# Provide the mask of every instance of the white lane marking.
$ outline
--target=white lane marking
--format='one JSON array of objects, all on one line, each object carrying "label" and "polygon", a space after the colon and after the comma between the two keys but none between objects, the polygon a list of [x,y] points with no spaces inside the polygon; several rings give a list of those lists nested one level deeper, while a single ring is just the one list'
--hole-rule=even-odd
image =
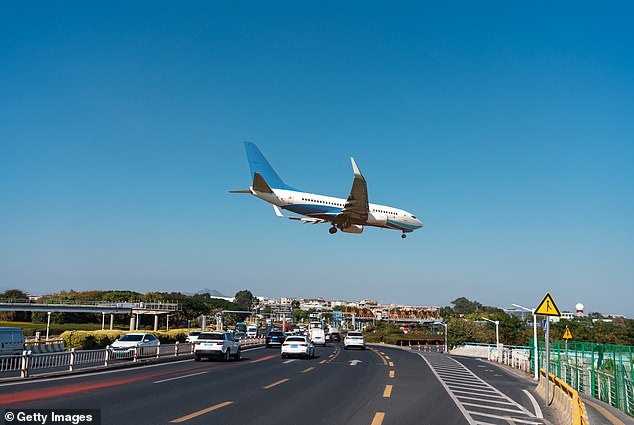
[{"label": "white lane marking", "polygon": [[286,364],[296,361],[296,359],[290,359],[285,361],[282,363]]},{"label": "white lane marking", "polygon": [[[111,370],[109,369],[101,370],[91,373],[81,373],[55,377],[12,382],[0,383],[0,387],[11,386],[34,384],[38,383],[81,378],[85,378],[88,376],[95,376],[119,373],[138,370],[140,370],[135,366]],[[192,362],[192,358],[185,359],[161,363],[151,364],[147,365],[143,364],[143,370],[151,368],[177,365],[184,362]],[[264,349],[264,347],[254,347],[256,348],[242,349],[242,353],[249,351]],[[76,370],[82,370],[81,368]]]},{"label": "white lane marking", "polygon": [[419,354],[428,365],[430,369],[438,379],[458,408],[470,425],[476,425],[475,420],[469,415],[467,411],[457,398],[452,392],[445,382],[441,378],[432,366],[430,362],[423,356]]},{"label": "white lane marking", "polygon": [[543,414],[541,409],[537,401],[534,397],[528,390],[524,389],[523,390],[523,391],[529,398],[535,410],[536,416],[538,418],[543,418]]},{"label": "white lane marking", "polygon": [[208,373],[208,371],[201,371],[203,372],[194,373],[186,375],[179,376],[165,379],[152,382],[155,384],[171,381],[181,379]]},{"label": "white lane marking", "polygon": [[[503,420],[509,423],[518,422],[522,423],[543,424],[543,418],[538,418],[530,411],[479,377],[463,364],[450,357],[429,356],[419,353],[448,393],[470,424],[480,424],[480,418],[494,418]],[[462,369],[460,375],[466,374],[470,375],[468,379],[457,378],[446,372],[450,363],[452,368]],[[467,402],[466,399],[470,399],[477,402]],[[486,399],[494,396],[497,400]],[[492,413],[485,413],[488,409]],[[508,407],[500,407],[501,404]]]},{"label": "white lane marking", "polygon": [[[502,416],[485,413],[481,412],[476,415],[489,418],[501,419],[505,420],[508,424],[515,424],[520,423],[536,425],[543,425],[545,421],[538,421],[535,419],[532,420],[528,419],[523,419],[515,417],[511,418],[508,416]],[[484,424],[485,422],[478,421],[478,424]]]}]

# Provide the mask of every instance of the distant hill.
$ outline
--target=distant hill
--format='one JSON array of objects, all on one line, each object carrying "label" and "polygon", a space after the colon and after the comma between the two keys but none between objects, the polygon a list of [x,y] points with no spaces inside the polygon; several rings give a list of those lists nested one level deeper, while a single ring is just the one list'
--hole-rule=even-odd
[{"label": "distant hill", "polygon": [[195,293],[198,294],[208,294],[213,297],[219,297],[230,298],[217,290],[205,288],[201,290]]}]

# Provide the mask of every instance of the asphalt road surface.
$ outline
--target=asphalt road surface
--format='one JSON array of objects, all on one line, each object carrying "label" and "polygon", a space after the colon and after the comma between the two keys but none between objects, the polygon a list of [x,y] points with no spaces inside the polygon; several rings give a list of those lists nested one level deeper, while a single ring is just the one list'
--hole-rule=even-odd
[{"label": "asphalt road surface", "polygon": [[281,359],[278,348],[259,348],[243,352],[243,360],[227,362],[187,360],[79,375],[0,384],[0,409],[101,409],[102,424],[239,424],[275,425],[292,424],[351,424],[355,425],[406,424],[465,424],[474,423],[509,424],[512,417],[524,424],[548,424],[531,395],[523,390],[535,387],[530,381],[475,359],[453,358],[436,353],[419,353],[376,345],[365,350],[344,350],[342,344],[329,344],[325,347],[317,347],[315,359]]}]

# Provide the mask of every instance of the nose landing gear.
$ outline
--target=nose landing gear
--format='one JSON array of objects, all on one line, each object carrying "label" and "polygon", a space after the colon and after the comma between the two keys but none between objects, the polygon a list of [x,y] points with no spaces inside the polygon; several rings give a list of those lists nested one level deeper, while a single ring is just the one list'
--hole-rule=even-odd
[{"label": "nose landing gear", "polygon": [[330,228],[329,231],[330,234],[335,234],[337,232],[337,228],[334,226]]},{"label": "nose landing gear", "polygon": [[401,236],[401,238],[405,239],[407,236],[404,232]]}]

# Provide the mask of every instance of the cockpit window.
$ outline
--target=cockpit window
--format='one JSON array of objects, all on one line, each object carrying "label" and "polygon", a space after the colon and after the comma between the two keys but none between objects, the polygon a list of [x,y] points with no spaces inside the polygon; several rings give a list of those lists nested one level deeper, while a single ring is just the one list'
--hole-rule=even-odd
[{"label": "cockpit window", "polygon": [[415,215],[414,217],[412,214],[412,218],[415,219],[417,219]]}]

